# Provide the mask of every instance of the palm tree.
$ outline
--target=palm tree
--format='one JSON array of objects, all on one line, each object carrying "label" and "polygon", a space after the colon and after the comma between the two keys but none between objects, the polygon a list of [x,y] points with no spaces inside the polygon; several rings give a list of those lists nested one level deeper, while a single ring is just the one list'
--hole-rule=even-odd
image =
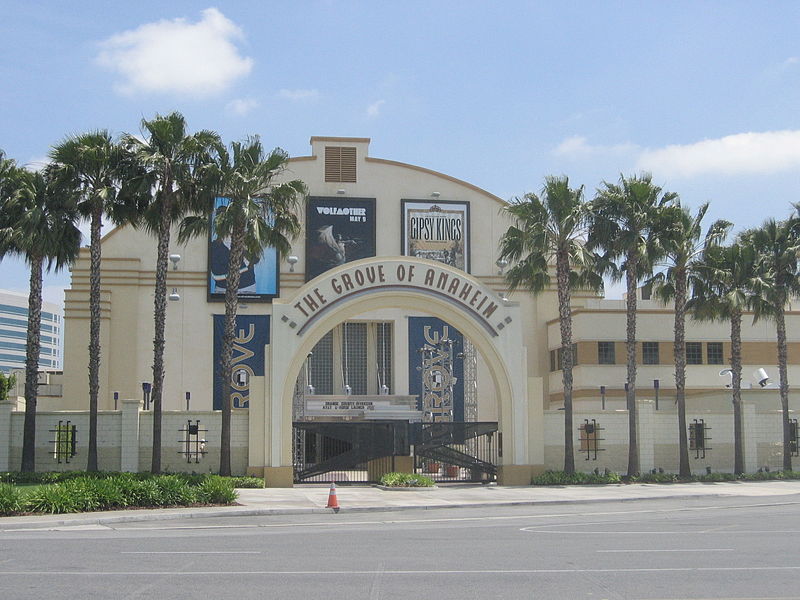
[{"label": "palm tree", "polygon": [[100,304],[101,230],[103,217],[108,217],[114,224],[120,224],[132,219],[135,212],[125,196],[119,193],[123,177],[122,168],[126,164],[125,154],[121,147],[113,141],[107,130],[98,130],[74,136],[70,136],[51,150],[52,174],[59,189],[68,191],[76,195],[77,209],[81,216],[90,220],[90,291],[89,295],[90,327],[88,376],[89,380],[89,424],[87,470],[97,471],[97,417],[101,352],[100,345]]},{"label": "palm tree", "polygon": [[157,115],[153,120],[142,120],[141,125],[147,140],[131,135],[123,135],[122,144],[131,154],[138,173],[134,178],[136,191],[147,194],[149,205],[142,213],[146,229],[157,236],[156,276],[154,306],[154,331],[152,396],[153,418],[153,439],[151,471],[158,474],[161,470],[161,441],[167,287],[171,227],[189,213],[200,209],[214,197],[198,176],[202,165],[208,162],[211,149],[220,142],[217,134],[209,131],[201,131],[188,136],[185,119],[180,113],[174,112],[165,116]]},{"label": "palm tree", "polygon": [[570,189],[568,177],[547,176],[539,199],[534,193],[528,193],[521,199],[516,199],[503,209],[515,222],[500,239],[500,257],[515,262],[506,275],[506,280],[512,290],[522,287],[536,295],[548,288],[550,283],[549,264],[555,262],[561,339],[561,357],[564,400],[564,436],[565,442],[564,471],[571,474],[575,471],[573,439],[573,406],[572,399],[574,358],[572,344],[571,290],[578,286],[600,289],[602,281],[590,267],[592,257],[585,247],[587,216],[582,187]]},{"label": "palm tree", "polygon": [[618,184],[603,182],[590,206],[590,231],[588,241],[589,249],[601,249],[603,264],[609,265],[608,271],[614,279],[620,280],[625,274],[627,292],[626,305],[626,344],[627,366],[626,400],[629,417],[629,448],[627,477],[632,477],[639,473],[639,457],[636,418],[636,335],[637,283],[651,273],[653,262],[663,254],[659,241],[660,232],[656,227],[659,211],[677,200],[677,194],[665,192],[653,183],[650,173],[627,178],[621,175]]},{"label": "palm tree", "polygon": [[704,251],[720,243],[732,225],[729,221],[716,220],[702,236],[702,221],[708,209],[708,203],[701,205],[693,218],[689,210],[677,204],[664,210],[657,228],[663,232],[662,245],[668,264],[666,271],[659,273],[651,280],[655,293],[665,304],[671,300],[674,301],[674,354],[676,397],[679,433],[679,474],[683,479],[691,476],[688,452],[685,394],[686,363],[685,326],[688,288],[695,273],[696,267]]},{"label": "palm tree", "polygon": [[79,218],[72,196],[55,188],[48,173],[32,172],[17,167],[16,175],[12,175],[12,185],[4,187],[13,189],[13,193],[3,194],[0,198],[0,231],[6,232],[0,236],[0,258],[8,253],[22,256],[30,267],[30,283],[28,312],[25,378],[25,413],[21,470],[31,472],[35,470],[35,437],[42,298],[43,268],[59,270],[76,258],[79,250],[81,234],[77,226]]},{"label": "palm tree", "polygon": [[695,265],[693,280],[693,294],[688,304],[688,308],[697,320],[709,320],[726,319],[730,321],[731,355],[730,359],[732,398],[734,413],[734,473],[739,474],[744,473],[743,429],[741,400],[742,358],[741,325],[743,313],[751,308],[763,290],[756,271],[757,255],[753,247],[739,239],[733,245],[710,247],[704,252],[701,260]]},{"label": "palm tree", "polygon": [[[221,432],[220,475],[231,475],[230,451],[232,354],[238,303],[240,268],[244,261],[250,263],[261,257],[265,248],[275,247],[279,256],[287,255],[291,248],[291,240],[301,232],[299,216],[300,202],[306,193],[306,185],[298,179],[281,183],[276,181],[286,168],[288,156],[282,149],[276,149],[267,154],[257,136],[231,144],[230,152],[223,148],[219,149],[218,163],[213,170],[219,194],[227,200],[213,214],[213,225],[216,236],[230,239],[230,248],[227,279],[225,285],[225,314],[221,360],[221,373],[224,384]],[[210,215],[186,218],[181,228],[180,239],[184,240],[207,231]]]},{"label": "palm tree", "polygon": [[796,217],[784,221],[768,220],[759,228],[749,230],[742,233],[743,243],[752,244],[758,255],[759,271],[764,287],[762,301],[754,304],[756,320],[764,316],[775,320],[777,333],[777,352],[780,395],[783,425],[783,470],[792,471],[791,428],[789,417],[789,389],[787,365],[787,348],[785,314],[786,306],[792,296],[800,295],[800,283],[798,279],[798,273],[800,249],[800,220]]}]

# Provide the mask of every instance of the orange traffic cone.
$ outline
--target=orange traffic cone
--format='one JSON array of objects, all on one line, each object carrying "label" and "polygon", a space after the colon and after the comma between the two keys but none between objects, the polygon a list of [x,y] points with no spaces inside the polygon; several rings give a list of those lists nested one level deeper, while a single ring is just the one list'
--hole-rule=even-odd
[{"label": "orange traffic cone", "polygon": [[332,482],[329,493],[328,502],[326,508],[331,508],[338,512],[339,508],[335,483]]}]

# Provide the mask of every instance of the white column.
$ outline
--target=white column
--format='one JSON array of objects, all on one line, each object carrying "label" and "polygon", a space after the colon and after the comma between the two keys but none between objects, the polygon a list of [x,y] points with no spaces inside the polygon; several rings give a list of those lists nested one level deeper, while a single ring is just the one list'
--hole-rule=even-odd
[{"label": "white column", "polygon": [[120,470],[124,472],[139,472],[139,430],[140,422],[139,418],[140,408],[140,401],[137,399],[123,399],[122,403],[121,420],[121,437]]},{"label": "white column", "polygon": [[0,472],[10,471],[10,459],[12,438],[11,433],[11,416],[14,405],[11,401],[2,401],[0,404]]},{"label": "white column", "polygon": [[742,421],[744,453],[744,472],[749,473],[756,472],[758,468],[758,453],[757,449],[758,439],[755,404],[751,402],[742,402]]},{"label": "white column", "polygon": [[640,470],[643,473],[650,471],[655,467],[655,462],[654,441],[655,436],[654,425],[654,405],[653,401],[647,400],[637,400],[637,428],[639,452]]}]

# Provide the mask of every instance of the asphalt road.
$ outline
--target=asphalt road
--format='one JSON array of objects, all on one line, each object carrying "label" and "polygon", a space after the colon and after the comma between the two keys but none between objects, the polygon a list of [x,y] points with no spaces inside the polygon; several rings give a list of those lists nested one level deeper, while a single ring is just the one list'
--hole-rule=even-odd
[{"label": "asphalt road", "polygon": [[200,519],[70,527],[55,530],[14,530],[0,532],[0,597],[5,600],[114,598],[213,599],[234,598],[327,599],[430,598],[437,600],[475,598],[657,599],[690,598],[800,598],[800,495],[777,499],[719,498],[400,512]]}]

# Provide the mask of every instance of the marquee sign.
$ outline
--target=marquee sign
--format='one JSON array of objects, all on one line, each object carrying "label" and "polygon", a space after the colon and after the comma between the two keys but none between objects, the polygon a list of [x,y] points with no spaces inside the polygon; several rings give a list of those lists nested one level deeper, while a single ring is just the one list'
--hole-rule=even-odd
[{"label": "marquee sign", "polygon": [[402,259],[365,260],[343,270],[336,270],[318,277],[313,283],[303,288],[297,301],[292,304],[290,313],[280,318],[301,336],[308,325],[346,299],[369,293],[389,290],[404,291],[413,291],[445,299],[471,314],[492,336],[496,336],[513,321],[503,301],[495,292],[468,275],[432,261]]}]

